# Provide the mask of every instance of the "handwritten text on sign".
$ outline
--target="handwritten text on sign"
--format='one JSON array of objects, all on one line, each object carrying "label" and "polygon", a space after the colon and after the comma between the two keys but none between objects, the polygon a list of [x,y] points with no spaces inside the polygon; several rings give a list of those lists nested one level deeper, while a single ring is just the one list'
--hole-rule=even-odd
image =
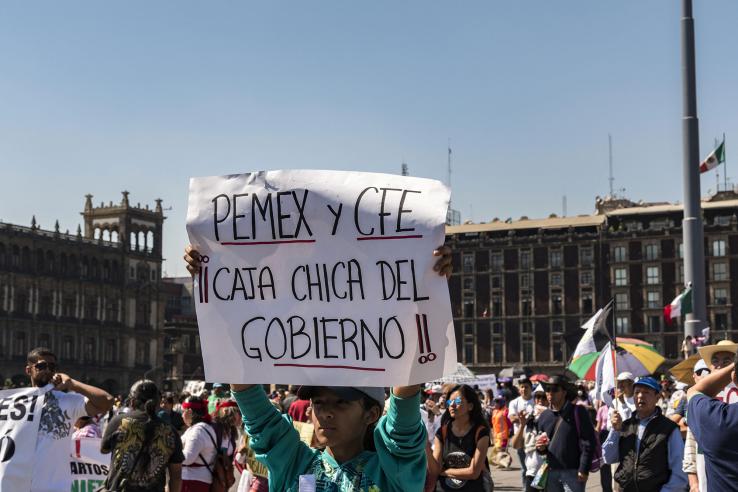
[{"label": "handwritten text on sign", "polygon": [[443,244],[449,190],[438,181],[382,174],[328,171],[271,171],[229,176],[191,179],[187,225],[191,243],[204,255],[202,271],[195,280],[195,294],[206,377],[209,381],[232,382],[351,385],[400,385],[430,381],[454,370],[456,363],[452,321],[446,280],[433,271],[433,249]]}]

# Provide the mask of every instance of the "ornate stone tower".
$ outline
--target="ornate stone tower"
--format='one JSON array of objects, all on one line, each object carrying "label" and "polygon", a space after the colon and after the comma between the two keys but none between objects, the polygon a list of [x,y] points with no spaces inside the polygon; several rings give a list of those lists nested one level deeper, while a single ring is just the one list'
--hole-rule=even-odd
[{"label": "ornate stone tower", "polygon": [[160,199],[156,199],[156,206],[152,211],[147,204],[144,208],[137,204],[134,208],[129,204],[129,191],[122,191],[123,198],[119,204],[113,204],[111,200],[108,205],[101,203],[99,207],[94,207],[92,201],[92,195],[87,195],[83,215],[85,224],[84,237],[88,239],[100,239],[105,241],[120,242],[126,252],[137,252],[152,256],[156,259],[162,259],[162,229],[164,217]]}]

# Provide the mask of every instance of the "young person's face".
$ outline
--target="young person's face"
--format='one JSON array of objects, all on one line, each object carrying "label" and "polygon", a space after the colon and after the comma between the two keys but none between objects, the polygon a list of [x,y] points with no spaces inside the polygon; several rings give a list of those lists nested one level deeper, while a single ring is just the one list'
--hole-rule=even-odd
[{"label": "young person's face", "polygon": [[532,386],[528,383],[523,383],[518,386],[520,394],[522,395],[525,400],[529,400],[531,397],[532,390]]},{"label": "young person's face", "polygon": [[730,352],[718,352],[713,354],[711,358],[711,362],[712,370],[717,370],[726,367],[731,364],[734,360],[734,354]]},{"label": "young person's face", "polygon": [[321,388],[311,399],[311,418],[318,440],[329,447],[338,447],[362,441],[367,427],[377,421],[381,415],[381,409],[377,406],[373,406],[368,411],[364,407],[361,400],[349,401],[341,398],[329,389]]},{"label": "young person's face", "polygon": [[57,369],[55,356],[39,356],[38,360],[34,363],[30,363],[26,366],[25,371],[30,378],[33,386],[38,387],[42,387],[49,384]]},{"label": "young person's face", "polygon": [[456,391],[450,395],[449,400],[451,400],[450,404],[447,403],[449,413],[451,417],[455,419],[461,416],[468,415],[472,409],[472,405],[467,401],[461,391]]}]

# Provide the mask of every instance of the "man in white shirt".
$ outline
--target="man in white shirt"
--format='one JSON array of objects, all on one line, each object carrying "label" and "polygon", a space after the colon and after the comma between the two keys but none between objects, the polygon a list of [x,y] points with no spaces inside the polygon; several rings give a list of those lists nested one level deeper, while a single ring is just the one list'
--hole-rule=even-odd
[{"label": "man in white shirt", "polygon": [[31,488],[31,492],[54,492],[71,490],[72,479],[69,461],[71,448],[70,437],[77,419],[85,415],[95,415],[107,412],[113,406],[113,397],[103,390],[79,382],[62,373],[57,372],[57,361],[55,355],[48,349],[40,347],[29,352],[25,372],[30,378],[33,387],[44,387],[50,384],[55,387],[46,393],[42,409],[34,461],[39,465],[34,468]]},{"label": "man in white shirt", "polygon": [[[529,416],[533,415],[535,404],[532,391],[532,383],[525,375],[518,379],[518,387],[520,396],[511,401],[509,405],[509,412],[508,416],[514,427],[514,434],[518,431],[520,424],[519,414],[522,412]],[[517,451],[521,466],[523,490],[525,490],[525,478],[526,474],[525,457],[525,449],[518,449]]]},{"label": "man in white shirt", "polygon": [[[613,401],[613,407],[610,411],[610,419],[615,412],[619,413],[623,421],[629,419],[633,414],[636,408],[634,400],[634,377],[632,373],[625,371],[617,375],[616,397]],[[608,421],[608,430],[611,429],[611,423]]]}]

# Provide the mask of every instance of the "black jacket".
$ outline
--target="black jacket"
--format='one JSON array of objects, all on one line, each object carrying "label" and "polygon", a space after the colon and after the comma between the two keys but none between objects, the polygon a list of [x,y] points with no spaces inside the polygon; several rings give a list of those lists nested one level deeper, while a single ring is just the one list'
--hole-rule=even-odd
[{"label": "black jacket", "polygon": [[671,474],[668,461],[668,445],[669,437],[677,426],[675,423],[661,414],[661,409],[657,407],[657,415],[647,423],[640,444],[638,454],[636,452],[636,445],[639,421],[635,415],[624,422],[620,435],[619,446],[620,465],[614,475],[615,480],[625,492],[640,492],[659,491],[663,485],[667,483]]},{"label": "black jacket", "polygon": [[[587,411],[580,406],[567,402],[559,413],[549,409],[543,412],[538,419],[537,427],[539,431],[544,431],[548,435],[549,441],[547,456],[549,467],[556,470],[574,469],[582,473],[589,473],[595,445],[595,435],[592,423]],[[554,439],[555,429],[559,416],[563,419]],[[581,435],[577,431],[574,411],[577,412]]]}]

